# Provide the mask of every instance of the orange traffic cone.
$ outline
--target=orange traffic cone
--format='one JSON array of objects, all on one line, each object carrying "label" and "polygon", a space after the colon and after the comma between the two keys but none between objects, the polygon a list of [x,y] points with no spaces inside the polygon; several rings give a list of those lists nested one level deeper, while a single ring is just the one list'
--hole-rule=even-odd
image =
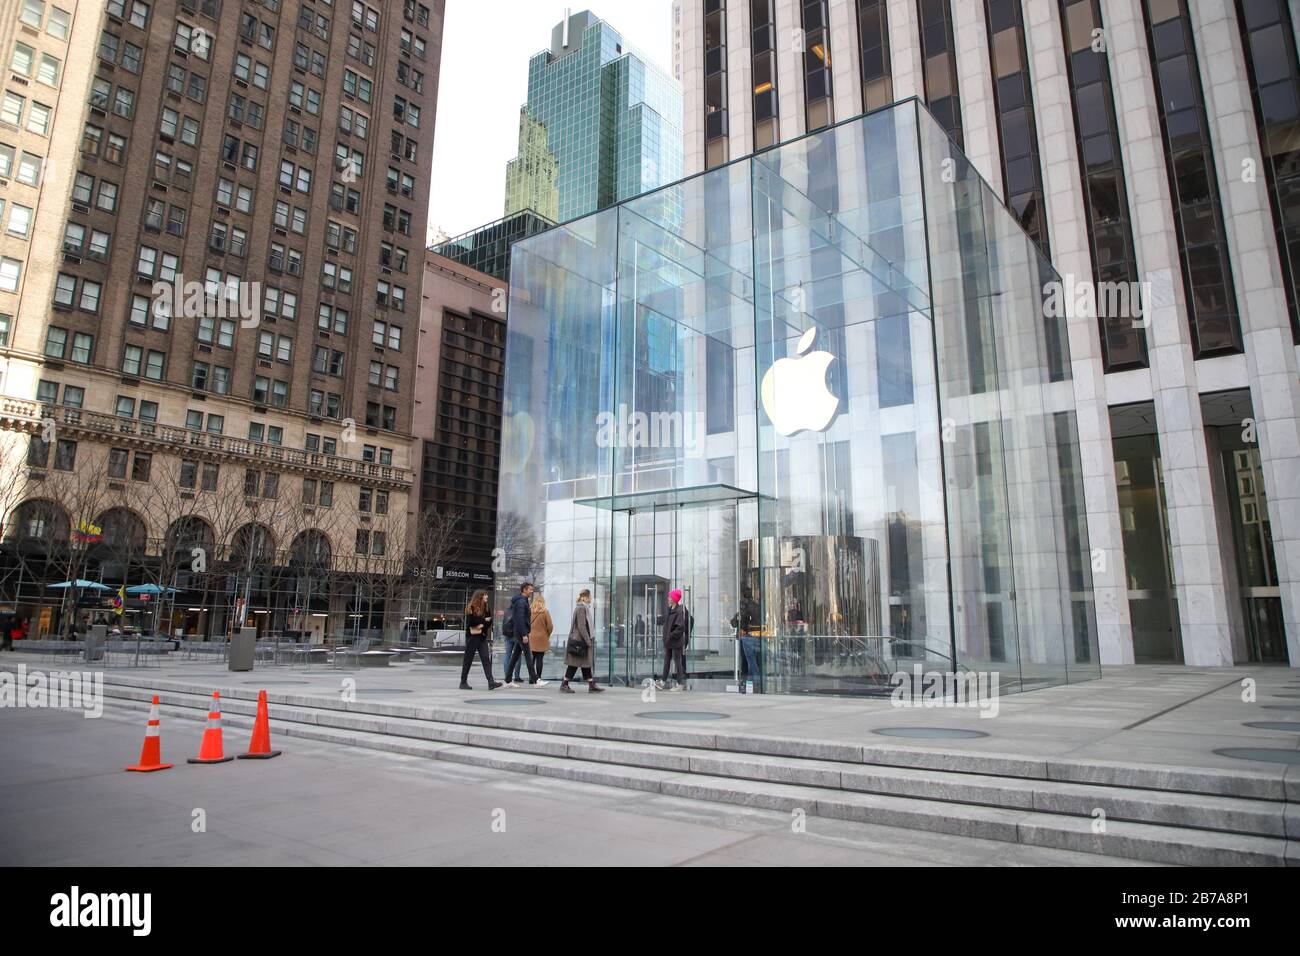
[{"label": "orange traffic cone", "polygon": [[282,751],[270,749],[269,722],[266,691],[262,690],[259,694],[257,713],[248,752],[237,756],[241,759],[268,759],[280,755]]},{"label": "orange traffic cone", "polygon": [[159,699],[156,694],[153,698],[141,755],[139,764],[126,767],[126,771],[149,772],[171,768],[173,764],[162,764],[160,758],[160,734]]},{"label": "orange traffic cone", "polygon": [[188,759],[188,763],[195,764],[200,764],[226,762],[234,759],[223,755],[222,733],[220,724],[219,693],[214,690],[212,704],[208,717],[208,722],[201,741],[200,753],[197,757]]}]

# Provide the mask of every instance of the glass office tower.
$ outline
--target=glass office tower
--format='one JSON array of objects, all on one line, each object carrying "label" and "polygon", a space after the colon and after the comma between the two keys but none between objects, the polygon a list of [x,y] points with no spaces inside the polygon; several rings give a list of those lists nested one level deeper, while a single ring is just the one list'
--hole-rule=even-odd
[{"label": "glass office tower", "polygon": [[[575,218],[673,181],[683,176],[682,103],[680,85],[625,42],[621,34],[587,10],[569,16],[553,28],[550,48],[533,56],[529,63],[528,96],[521,119],[518,157],[508,163],[504,215],[508,216],[528,207],[557,222]],[[537,156],[538,151],[550,152],[550,164]]]},{"label": "glass office tower", "polygon": [[681,588],[695,623],[687,662],[692,684],[721,689],[745,677],[766,693],[882,694],[895,671],[996,671],[1003,692],[1100,676],[1065,316],[1052,305],[1056,273],[922,105],[908,100],[632,199],[517,243],[512,264],[498,532],[497,612],[522,579],[534,580],[546,593],[562,647],[572,601],[584,587],[594,594],[599,676],[614,683],[640,683],[661,667],[658,621],[671,588]]}]

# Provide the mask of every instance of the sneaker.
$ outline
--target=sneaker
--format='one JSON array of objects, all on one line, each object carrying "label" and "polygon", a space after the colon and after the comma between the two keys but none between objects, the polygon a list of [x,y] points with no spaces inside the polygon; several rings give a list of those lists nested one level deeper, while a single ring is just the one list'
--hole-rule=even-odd
[{"label": "sneaker", "polygon": [[548,686],[550,682],[543,679],[538,679],[533,686],[539,687],[543,687]]},{"label": "sneaker", "polygon": [[661,690],[665,690],[665,683],[661,680],[654,680],[653,684],[656,689]]},{"label": "sneaker", "polygon": [[677,683],[667,691],[670,692],[680,692],[684,690],[684,685]]},{"label": "sneaker", "polygon": [[459,686],[459,690],[473,690],[472,686],[466,682],[461,682]]},{"label": "sneaker", "polygon": [[524,686],[520,681],[514,680],[516,681],[507,682],[506,686],[513,688],[520,688]]}]

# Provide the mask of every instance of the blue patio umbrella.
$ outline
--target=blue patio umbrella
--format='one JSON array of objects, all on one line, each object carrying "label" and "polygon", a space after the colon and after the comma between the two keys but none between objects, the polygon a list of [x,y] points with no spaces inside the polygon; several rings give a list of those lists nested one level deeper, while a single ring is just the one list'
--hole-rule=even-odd
[{"label": "blue patio umbrella", "polygon": [[74,581],[67,581],[48,585],[47,587],[51,589],[64,589],[72,587],[80,589],[86,589],[98,591],[106,591],[113,590],[108,586],[101,583],[83,579],[77,579]]},{"label": "blue patio umbrella", "polygon": [[162,586],[152,583],[129,587],[125,589],[125,593],[130,594],[147,594],[151,595],[172,594],[180,593],[178,589],[169,587]]}]

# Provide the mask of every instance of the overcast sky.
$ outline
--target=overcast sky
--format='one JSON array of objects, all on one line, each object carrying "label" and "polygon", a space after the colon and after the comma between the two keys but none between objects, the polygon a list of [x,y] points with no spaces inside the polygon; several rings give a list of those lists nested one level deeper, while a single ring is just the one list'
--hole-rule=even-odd
[{"label": "overcast sky", "polygon": [[[505,165],[516,154],[518,113],[527,96],[527,64],[532,55],[549,47],[551,28],[562,20],[566,3],[559,0],[447,0],[434,145],[429,222],[430,236],[440,227],[452,237],[503,216]],[[567,5],[575,13],[587,8],[611,25],[666,72],[671,73],[671,0],[598,0],[588,5],[570,1]]]}]

